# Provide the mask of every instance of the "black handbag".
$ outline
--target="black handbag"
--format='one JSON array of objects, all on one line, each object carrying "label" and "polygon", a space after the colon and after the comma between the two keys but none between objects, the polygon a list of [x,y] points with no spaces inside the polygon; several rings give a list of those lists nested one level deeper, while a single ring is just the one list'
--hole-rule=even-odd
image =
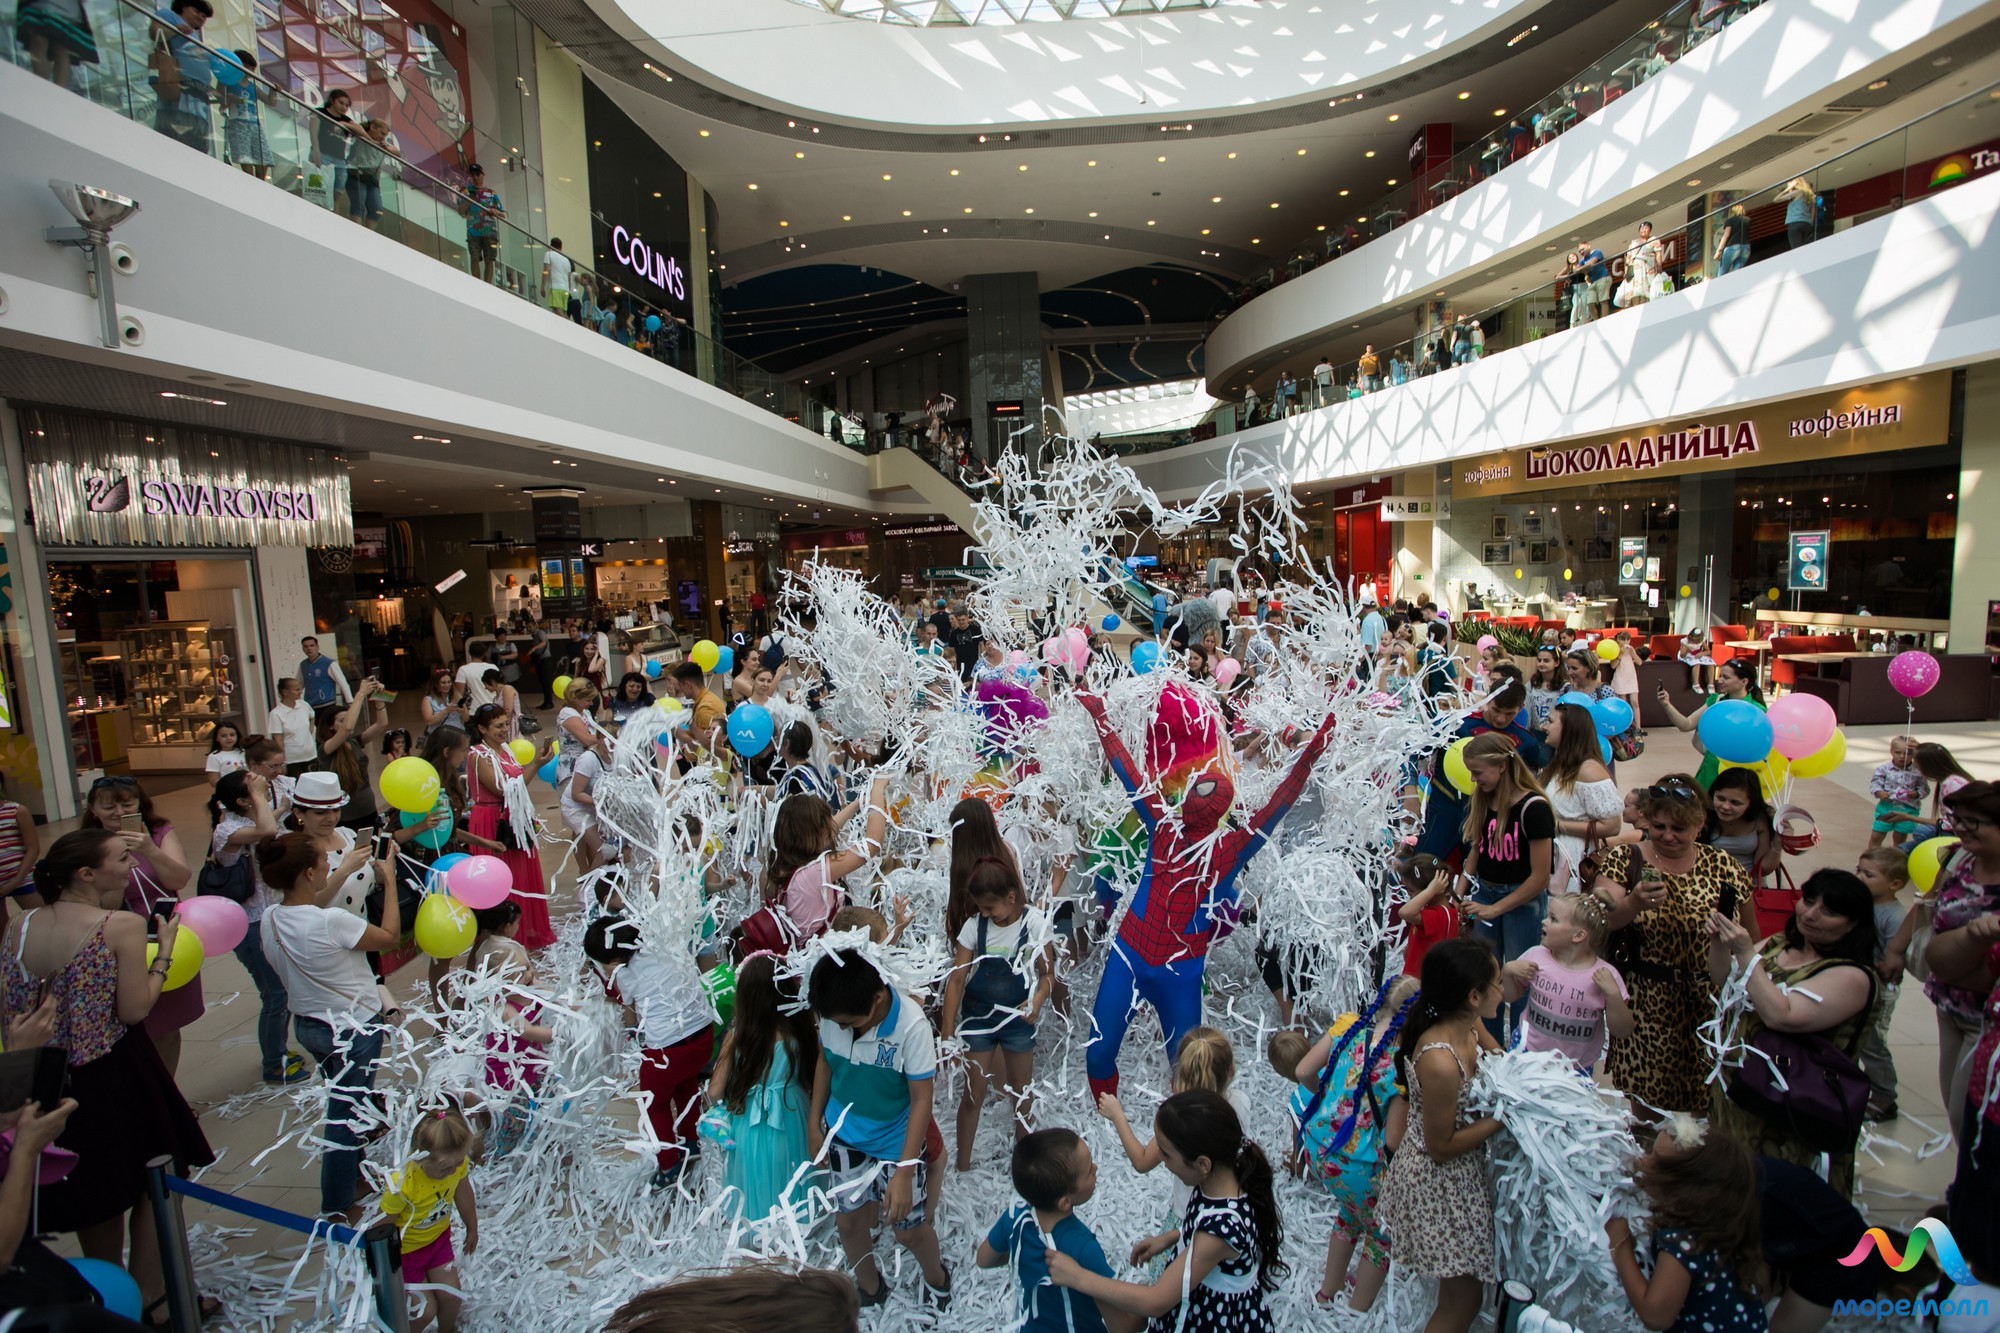
[{"label": "black handbag", "polygon": [[1862,967],[1869,980],[1869,998],[1854,1033],[1844,1049],[1818,1033],[1788,1033],[1765,1029],[1749,1040],[1745,1059],[1729,1080],[1728,1096],[1736,1105],[1814,1151],[1838,1154],[1852,1151],[1861,1131],[1871,1086],[1855,1055],[1870,1025],[1877,996],[1875,973],[1861,964],[1843,961],[1840,965]]},{"label": "black handbag", "polygon": [[255,894],[256,882],[251,861],[252,851],[248,848],[241,848],[233,865],[223,866],[212,855],[204,862],[197,876],[197,896],[219,896],[240,904],[247,902]]}]

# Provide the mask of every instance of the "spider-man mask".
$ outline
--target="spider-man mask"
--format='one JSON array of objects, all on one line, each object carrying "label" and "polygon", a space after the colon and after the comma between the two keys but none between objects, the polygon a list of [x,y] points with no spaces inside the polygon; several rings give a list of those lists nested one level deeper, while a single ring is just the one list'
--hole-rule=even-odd
[{"label": "spider-man mask", "polygon": [[1179,809],[1180,820],[1187,833],[1195,837],[1204,837],[1213,832],[1233,807],[1235,792],[1233,781],[1226,772],[1215,767],[1199,772],[1188,784]]}]

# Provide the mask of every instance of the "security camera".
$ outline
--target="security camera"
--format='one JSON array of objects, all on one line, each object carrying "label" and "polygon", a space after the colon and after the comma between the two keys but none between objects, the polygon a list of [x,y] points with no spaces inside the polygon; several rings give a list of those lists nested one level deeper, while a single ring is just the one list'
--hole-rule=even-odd
[{"label": "security camera", "polygon": [[99,188],[64,181],[60,179],[51,179],[48,184],[59,200],[78,224],[87,230],[108,233],[121,224],[140,208],[139,204],[130,198]]},{"label": "security camera", "polygon": [[110,263],[121,276],[134,276],[139,270],[139,259],[130,247],[120,242],[114,242],[109,247],[109,255]]},{"label": "security camera", "polygon": [[144,325],[137,317],[125,315],[118,320],[118,338],[124,346],[137,347],[144,343],[146,334]]}]

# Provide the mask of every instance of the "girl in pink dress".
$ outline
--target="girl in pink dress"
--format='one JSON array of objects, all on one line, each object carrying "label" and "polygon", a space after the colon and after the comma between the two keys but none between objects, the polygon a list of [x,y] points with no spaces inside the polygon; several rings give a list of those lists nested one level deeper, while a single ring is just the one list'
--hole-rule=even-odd
[{"label": "girl in pink dress", "polygon": [[499,842],[506,849],[496,853],[510,868],[513,883],[512,898],[523,910],[517,941],[528,950],[540,950],[555,941],[548,910],[546,882],[535,842],[532,809],[525,787],[524,773],[543,764],[553,751],[554,739],[545,735],[534,758],[524,768],[507,749],[507,738],[513,727],[513,716],[499,704],[480,707],[471,720],[476,743],[468,762],[468,782],[472,795],[468,831],[476,838]]}]

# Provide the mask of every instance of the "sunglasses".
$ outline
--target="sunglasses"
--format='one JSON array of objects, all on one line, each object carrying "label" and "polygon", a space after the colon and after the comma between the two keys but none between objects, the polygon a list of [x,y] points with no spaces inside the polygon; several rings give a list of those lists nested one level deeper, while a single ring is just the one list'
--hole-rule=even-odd
[{"label": "sunglasses", "polygon": [[1700,794],[1697,790],[1679,782],[1669,782],[1649,786],[1645,790],[1645,795],[1657,799],[1699,799]]},{"label": "sunglasses", "polygon": [[137,779],[131,776],[103,776],[93,781],[89,790],[93,794],[99,790],[107,788],[137,788],[138,784]]}]

